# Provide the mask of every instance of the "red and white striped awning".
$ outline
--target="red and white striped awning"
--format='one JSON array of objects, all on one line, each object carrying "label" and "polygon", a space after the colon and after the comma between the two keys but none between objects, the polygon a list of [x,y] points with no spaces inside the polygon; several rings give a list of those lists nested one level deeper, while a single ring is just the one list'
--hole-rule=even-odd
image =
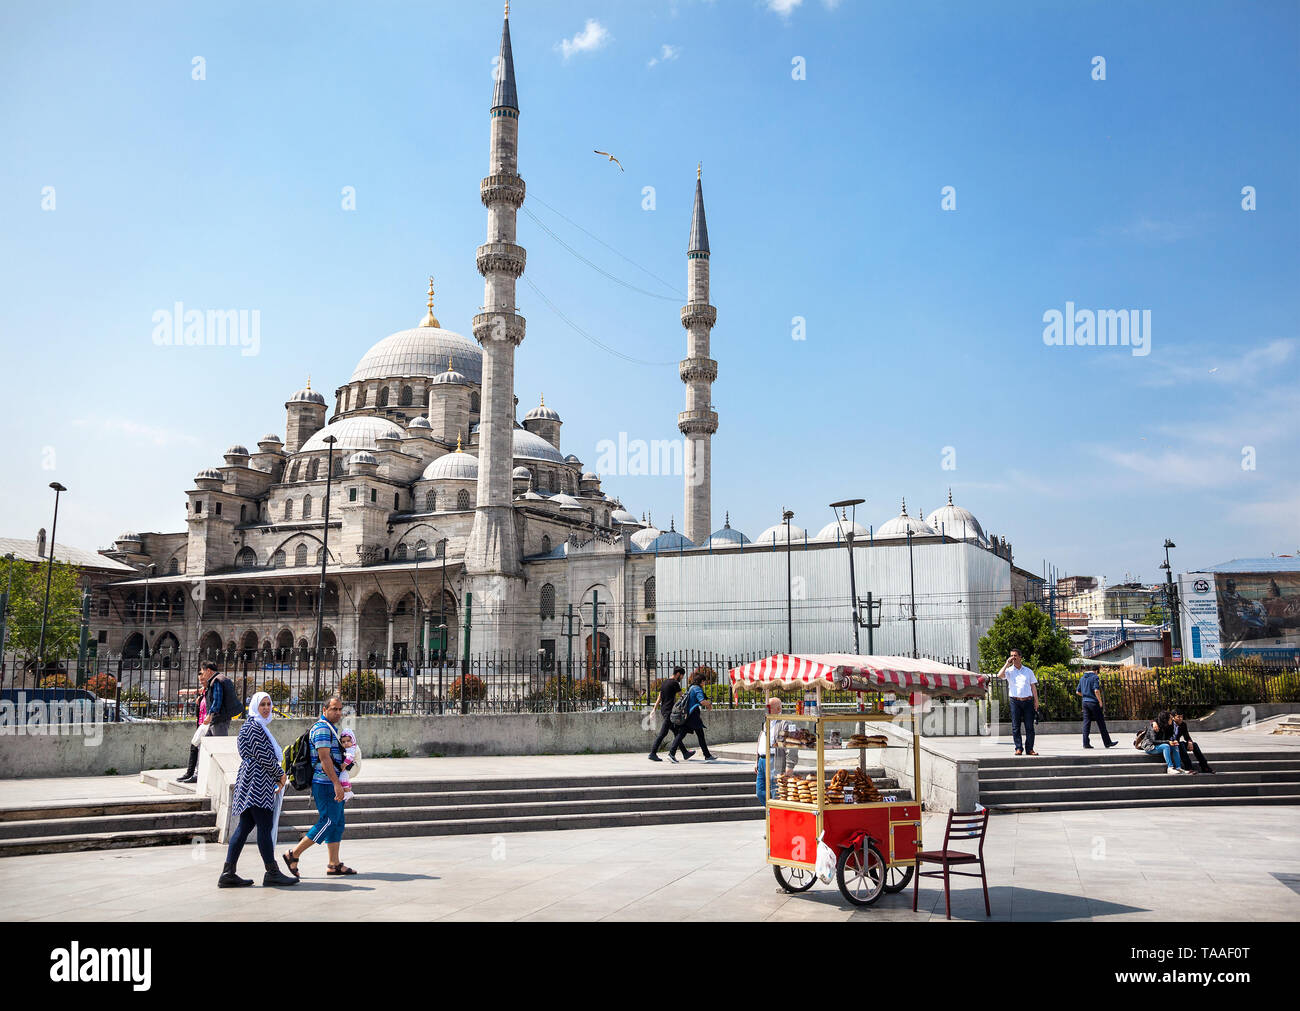
[{"label": "red and white striped awning", "polygon": [[821,685],[826,688],[841,690],[873,691],[966,697],[983,697],[988,680],[986,676],[933,660],[891,656],[865,656],[845,654],[776,655],[730,670],[732,688],[766,685],[789,687]]}]

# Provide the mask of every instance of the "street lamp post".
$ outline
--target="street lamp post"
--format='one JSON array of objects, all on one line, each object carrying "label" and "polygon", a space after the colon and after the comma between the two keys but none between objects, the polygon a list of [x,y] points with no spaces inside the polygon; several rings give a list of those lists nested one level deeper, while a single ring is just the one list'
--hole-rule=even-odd
[{"label": "street lamp post", "polygon": [[[856,506],[865,503],[865,499],[855,499],[831,504],[832,511],[841,532],[845,538],[849,553],[849,567],[851,590],[851,607],[855,655],[860,654],[860,635],[859,631],[861,623],[856,594],[855,565],[853,548],[854,530],[856,523]],[[841,515],[836,513],[836,509],[843,510],[849,506],[853,507],[855,511],[853,520],[849,521],[849,530],[845,531],[841,521]]]},{"label": "street lamp post", "polygon": [[328,540],[332,486],[332,460],[337,437],[330,435],[323,440],[328,445],[327,466],[327,486],[323,512],[322,560],[317,602],[316,643],[314,665],[313,702],[318,703],[320,699],[320,682],[323,624],[323,610],[326,592],[326,573],[328,561]]},{"label": "street lamp post", "polygon": [[1166,583],[1167,605],[1170,614],[1171,624],[1171,631],[1174,643],[1180,651],[1182,647],[1180,614],[1177,593],[1177,589],[1172,578],[1172,570],[1169,555],[1169,550],[1177,546],[1167,537],[1163,545],[1165,552],[1165,563],[1161,566],[1166,572]]},{"label": "street lamp post", "polygon": [[449,539],[444,537],[435,544],[435,553],[441,555],[442,562],[441,571],[440,614],[439,635],[439,655],[438,659],[439,683],[439,715],[443,713],[443,702],[444,672],[447,647],[448,628],[446,618],[446,549]]},{"label": "street lamp post", "polygon": [[909,529],[907,533],[907,540],[909,555],[910,603],[913,649],[913,659],[918,659],[919,655],[917,642],[914,571],[912,543],[913,539],[913,531]]},{"label": "street lamp post", "polygon": [[787,654],[793,654],[792,622],[792,586],[791,563],[791,539],[790,522],[795,515],[793,511],[783,509],[783,522],[786,527],[787,535]]},{"label": "street lamp post", "polygon": [[39,672],[43,667],[44,659],[44,648],[47,626],[56,534],[59,497],[61,493],[67,490],[64,486],[57,482],[53,482],[48,486],[56,492],[53,520],[49,545],[49,555],[47,561],[47,580],[37,655],[37,668]]}]

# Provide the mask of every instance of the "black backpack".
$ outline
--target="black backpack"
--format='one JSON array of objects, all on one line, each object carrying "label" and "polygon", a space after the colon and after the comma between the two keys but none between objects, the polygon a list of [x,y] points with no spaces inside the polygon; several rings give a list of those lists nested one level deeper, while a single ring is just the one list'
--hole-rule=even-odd
[{"label": "black backpack", "polygon": [[689,691],[682,691],[675,700],[669,716],[670,725],[674,727],[681,727],[687,720],[688,716],[687,709]]},{"label": "black backpack", "polygon": [[312,758],[315,749],[311,742],[311,733],[310,728],[283,751],[282,767],[294,789],[298,791],[305,791],[311,788],[314,772]]}]

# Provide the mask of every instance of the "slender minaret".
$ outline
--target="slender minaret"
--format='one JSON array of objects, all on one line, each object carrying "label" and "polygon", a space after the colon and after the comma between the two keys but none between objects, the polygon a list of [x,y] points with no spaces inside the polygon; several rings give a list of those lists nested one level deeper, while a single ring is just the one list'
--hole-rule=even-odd
[{"label": "slender minaret", "polygon": [[485,281],[484,310],[473,319],[473,333],[483,348],[482,392],[477,509],[465,553],[465,568],[475,594],[475,624],[481,612],[485,623],[476,629],[477,648],[510,648],[510,642],[494,637],[492,608],[504,616],[521,587],[522,559],[512,503],[515,350],[525,337],[525,321],[516,311],[516,285],[525,268],[526,251],[516,243],[516,218],[525,197],[525,183],[518,173],[518,103],[509,26],[509,6],[507,2],[492,106],[489,174],[481,181],[481,199],[487,210],[487,241],[477,249],[477,266]]},{"label": "slender minaret", "polygon": [[688,304],[681,310],[681,321],[688,334],[688,357],[680,362],[680,376],[686,387],[686,410],[679,414],[679,429],[685,437],[685,506],[684,535],[696,545],[703,544],[711,532],[711,439],[718,427],[718,415],[712,410],[711,387],[717,375],[717,362],[709,357],[711,331],[716,322],[716,308],[710,304],[710,252],[702,190],[702,167],[697,169],[697,184],[688,252]]}]

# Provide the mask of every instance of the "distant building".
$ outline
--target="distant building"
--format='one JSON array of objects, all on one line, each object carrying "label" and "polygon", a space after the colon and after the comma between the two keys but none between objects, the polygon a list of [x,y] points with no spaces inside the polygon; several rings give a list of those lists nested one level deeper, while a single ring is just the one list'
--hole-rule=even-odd
[{"label": "distant building", "polygon": [[1097,579],[1093,576],[1068,576],[1058,578],[1056,584],[1058,598],[1069,598],[1077,596],[1085,592],[1097,589]]},{"label": "distant building", "polygon": [[1090,621],[1113,620],[1139,621],[1147,615],[1152,607],[1165,599],[1163,587],[1154,587],[1139,583],[1124,583],[1111,586],[1102,586],[1066,597],[1062,604],[1064,610],[1085,613]]}]

